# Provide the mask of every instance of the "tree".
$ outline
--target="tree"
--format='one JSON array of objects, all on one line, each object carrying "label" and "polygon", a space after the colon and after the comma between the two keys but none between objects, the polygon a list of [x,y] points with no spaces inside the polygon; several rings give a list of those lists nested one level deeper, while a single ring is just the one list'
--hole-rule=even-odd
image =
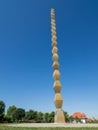
[{"label": "tree", "polygon": [[70,118],[67,112],[64,112],[65,120],[66,122],[70,122]]},{"label": "tree", "polygon": [[44,119],[44,117],[42,112],[38,112],[37,117],[36,123],[37,121],[37,123],[41,123],[45,121],[43,121]]},{"label": "tree", "polygon": [[53,112],[49,113],[48,120],[49,124],[50,123],[54,122],[54,118],[55,114],[56,113]]},{"label": "tree", "polygon": [[4,114],[4,118],[3,122],[6,123],[12,123],[12,118],[10,117],[6,114],[5,116]]},{"label": "tree", "polygon": [[19,122],[19,121],[23,121],[23,119],[25,116],[25,110],[21,108],[17,108],[14,112],[13,117],[15,120]]},{"label": "tree", "polygon": [[14,114],[17,108],[15,107],[17,106],[12,105],[14,106],[10,106],[7,111],[7,117],[11,118],[11,121],[14,122],[15,121]]},{"label": "tree", "polygon": [[28,121],[32,122],[36,122],[37,118],[37,116],[38,112],[33,110],[29,110],[29,111],[25,113],[25,120]]},{"label": "tree", "polygon": [[92,122],[94,123],[98,123],[98,118],[97,120],[94,116]]},{"label": "tree", "polygon": [[48,123],[50,123],[54,122],[54,117],[55,113],[53,112],[49,113],[44,113],[43,116],[43,122]]},{"label": "tree", "polygon": [[44,113],[43,121],[46,123],[50,122],[48,121],[49,113]]},{"label": "tree", "polygon": [[4,117],[5,109],[5,103],[2,101],[0,101],[0,121],[1,123]]}]

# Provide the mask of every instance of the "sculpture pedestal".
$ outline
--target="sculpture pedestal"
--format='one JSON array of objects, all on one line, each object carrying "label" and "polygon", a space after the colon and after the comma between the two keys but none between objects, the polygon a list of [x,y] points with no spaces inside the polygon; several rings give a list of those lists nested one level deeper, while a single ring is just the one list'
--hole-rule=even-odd
[{"label": "sculpture pedestal", "polygon": [[63,110],[61,109],[57,109],[55,113],[55,115],[54,122],[57,123],[65,123],[65,119]]}]

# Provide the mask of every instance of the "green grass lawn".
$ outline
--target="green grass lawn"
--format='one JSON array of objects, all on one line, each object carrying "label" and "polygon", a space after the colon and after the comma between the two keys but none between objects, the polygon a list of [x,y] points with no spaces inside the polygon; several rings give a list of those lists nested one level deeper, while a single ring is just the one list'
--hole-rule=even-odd
[{"label": "green grass lawn", "polygon": [[98,128],[22,128],[16,127],[18,128],[14,127],[9,127],[5,125],[0,125],[0,130],[98,130]]}]

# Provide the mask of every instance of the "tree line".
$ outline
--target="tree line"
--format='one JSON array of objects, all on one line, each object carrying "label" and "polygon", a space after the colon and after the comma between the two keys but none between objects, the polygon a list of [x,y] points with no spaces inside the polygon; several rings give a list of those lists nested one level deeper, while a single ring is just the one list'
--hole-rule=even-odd
[{"label": "tree line", "polygon": [[[55,113],[53,112],[48,113],[48,112],[46,113],[40,112],[33,110],[25,111],[25,109],[21,108],[17,108],[15,105],[9,106],[8,110],[7,108],[7,113],[5,113],[5,110],[6,106],[4,102],[2,101],[0,101],[0,122],[12,123],[17,122],[24,122],[39,123],[50,123],[54,122],[54,117]],[[69,122],[70,120],[70,118],[67,112],[64,112],[66,122]]]}]

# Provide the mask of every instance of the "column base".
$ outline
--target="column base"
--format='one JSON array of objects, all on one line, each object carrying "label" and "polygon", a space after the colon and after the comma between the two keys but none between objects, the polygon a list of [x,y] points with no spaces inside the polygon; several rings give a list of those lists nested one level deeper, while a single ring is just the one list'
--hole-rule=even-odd
[{"label": "column base", "polygon": [[55,123],[65,123],[65,119],[63,110],[61,109],[57,109],[55,113],[54,122]]}]

